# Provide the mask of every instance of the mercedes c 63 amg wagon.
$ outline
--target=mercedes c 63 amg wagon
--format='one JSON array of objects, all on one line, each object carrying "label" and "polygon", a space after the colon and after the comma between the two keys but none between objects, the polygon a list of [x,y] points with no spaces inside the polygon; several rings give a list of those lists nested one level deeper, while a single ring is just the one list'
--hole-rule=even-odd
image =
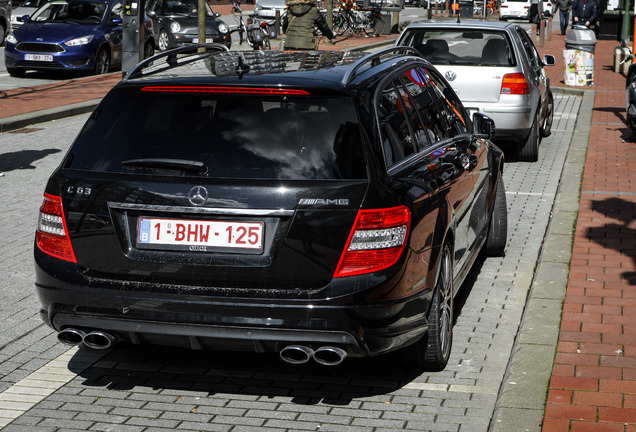
[{"label": "mercedes c 63 amg wagon", "polygon": [[394,47],[371,54],[320,52],[230,52],[221,45],[207,45],[203,53],[194,48],[172,50],[142,63],[109,92],[88,120],[45,188],[35,243],[36,283],[43,321],[57,331],[60,342],[104,349],[116,342],[159,344],[195,349],[276,352],[286,362],[336,365],[346,358],[378,355],[400,349],[414,367],[444,368],[451,352],[454,295],[481,251],[496,256],[505,251],[507,216],[501,151],[491,143],[494,122],[478,112],[471,119],[443,77],[412,48]]}]

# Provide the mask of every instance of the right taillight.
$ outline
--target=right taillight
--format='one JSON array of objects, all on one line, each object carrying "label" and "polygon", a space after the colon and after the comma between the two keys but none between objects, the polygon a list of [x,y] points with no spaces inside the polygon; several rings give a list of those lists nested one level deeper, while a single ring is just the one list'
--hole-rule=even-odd
[{"label": "right taillight", "polygon": [[529,94],[530,90],[525,75],[522,73],[510,73],[504,75],[501,90],[501,94],[509,94],[518,95]]},{"label": "right taillight", "polygon": [[367,210],[360,210],[349,237],[345,250],[342,255],[334,276],[338,277],[349,276],[373,272],[387,268],[396,263],[405,247],[410,223],[410,212],[406,206],[390,208]]},{"label": "right taillight", "polygon": [[51,195],[44,193],[44,200],[40,209],[37,232],[36,233],[37,244],[40,250],[49,255],[71,262],[77,262],[70,242],[62,207],[61,197]]}]

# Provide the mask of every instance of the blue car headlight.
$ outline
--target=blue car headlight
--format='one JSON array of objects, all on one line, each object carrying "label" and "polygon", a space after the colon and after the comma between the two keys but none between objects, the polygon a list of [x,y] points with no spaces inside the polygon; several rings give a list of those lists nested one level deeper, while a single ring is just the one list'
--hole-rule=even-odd
[{"label": "blue car headlight", "polygon": [[85,36],[73,39],[64,43],[68,46],[70,47],[81,46],[86,45],[92,41],[94,37],[94,35],[87,35],[89,36]]},{"label": "blue car headlight", "polygon": [[9,33],[6,38],[6,42],[13,44],[18,44],[18,41],[12,33]]}]

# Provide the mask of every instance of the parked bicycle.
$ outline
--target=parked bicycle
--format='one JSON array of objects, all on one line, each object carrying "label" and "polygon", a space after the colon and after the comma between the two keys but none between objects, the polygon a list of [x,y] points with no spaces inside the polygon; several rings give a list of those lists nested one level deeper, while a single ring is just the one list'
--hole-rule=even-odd
[{"label": "parked bicycle", "polygon": [[378,5],[374,5],[370,8],[358,8],[355,3],[341,1],[341,5],[333,20],[333,31],[334,35],[339,36],[346,34],[355,34],[364,33],[368,36],[377,36],[384,33],[385,23],[381,16],[382,4]]},{"label": "parked bicycle", "polygon": [[[481,16],[482,16],[483,12],[483,9],[484,1],[475,1],[474,5],[474,15]],[[494,14],[495,6],[495,1],[493,0],[488,0],[486,6],[486,16],[490,16]]]},{"label": "parked bicycle", "polygon": [[251,23],[246,23],[243,18],[242,11],[239,0],[237,1],[232,10],[232,14],[238,22],[238,27],[230,32],[239,34],[239,43],[242,45],[244,41],[248,42],[249,46],[256,50],[267,50],[271,49],[271,45],[269,35],[269,27],[267,22],[262,20],[253,19]]}]

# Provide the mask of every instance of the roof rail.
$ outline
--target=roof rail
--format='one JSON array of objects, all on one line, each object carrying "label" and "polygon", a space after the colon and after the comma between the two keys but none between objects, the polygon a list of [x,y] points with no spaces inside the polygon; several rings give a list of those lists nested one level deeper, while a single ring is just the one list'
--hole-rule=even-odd
[{"label": "roof rail", "polygon": [[371,66],[375,66],[381,63],[381,57],[388,54],[395,53],[402,53],[406,54],[410,53],[421,58],[421,53],[412,47],[404,46],[393,46],[375,52],[369,55],[364,57],[353,64],[351,68],[346,72],[342,79],[342,84],[347,85],[359,74],[355,73],[363,66],[368,63],[371,63]]},{"label": "roof rail", "polygon": [[[199,54],[205,53],[211,51],[230,51],[225,45],[214,43],[211,44],[195,44],[181,47],[170,50],[143,60],[134,67],[131,71],[127,73],[123,79],[124,81],[130,79],[137,78],[143,75],[142,72],[146,67],[150,66],[155,62],[163,58],[167,59],[164,67],[160,67],[152,70],[149,74],[154,74],[181,64],[186,64],[199,59]],[[193,56],[177,58],[181,54],[191,54]],[[205,48],[204,52],[199,52],[199,48]]]}]

